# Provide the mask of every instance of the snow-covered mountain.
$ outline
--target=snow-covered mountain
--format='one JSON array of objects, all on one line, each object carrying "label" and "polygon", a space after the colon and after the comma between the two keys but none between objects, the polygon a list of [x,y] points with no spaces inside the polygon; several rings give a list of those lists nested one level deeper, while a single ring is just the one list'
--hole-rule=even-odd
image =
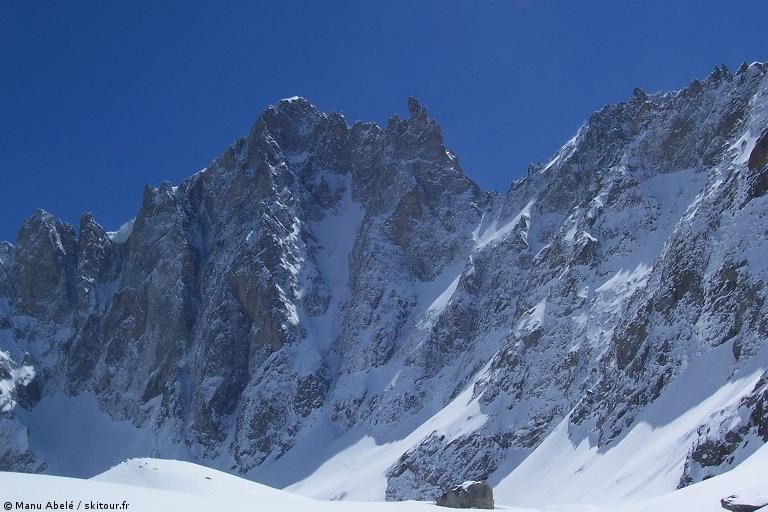
[{"label": "snow-covered mountain", "polygon": [[415,99],[408,100],[409,118],[392,117],[384,128],[366,122],[349,125],[339,113],[323,113],[302,98],[289,98],[264,111],[250,131],[204,169],[179,184],[145,188],[141,208],[133,220],[110,234],[84,213],[78,231],[40,209],[22,225],[16,244],[0,243],[0,469],[78,476],[94,476],[126,457],[154,456],[192,461],[314,497],[340,499],[433,499],[447,486],[471,479],[488,479],[508,504],[590,503],[589,487],[602,481],[602,501],[649,498],[730,470],[768,442],[768,313],[765,302],[768,261],[768,66],[756,62],[732,74],[722,67],[678,92],[648,94],[636,89],[628,101],[598,110],[546,165],[535,165],[503,195],[483,191],[464,174],[455,155],[446,147],[439,127]]}]

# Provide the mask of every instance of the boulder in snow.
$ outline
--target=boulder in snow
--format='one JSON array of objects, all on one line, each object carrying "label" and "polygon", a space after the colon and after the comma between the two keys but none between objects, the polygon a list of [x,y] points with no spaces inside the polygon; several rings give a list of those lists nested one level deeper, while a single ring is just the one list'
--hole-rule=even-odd
[{"label": "boulder in snow", "polygon": [[453,487],[441,495],[436,502],[438,506],[458,508],[494,509],[493,489],[484,481],[468,481]]},{"label": "boulder in snow", "polygon": [[721,499],[721,506],[725,509],[734,512],[751,512],[759,510],[768,505],[768,496],[760,495],[744,496],[736,495],[732,495],[725,498]]}]

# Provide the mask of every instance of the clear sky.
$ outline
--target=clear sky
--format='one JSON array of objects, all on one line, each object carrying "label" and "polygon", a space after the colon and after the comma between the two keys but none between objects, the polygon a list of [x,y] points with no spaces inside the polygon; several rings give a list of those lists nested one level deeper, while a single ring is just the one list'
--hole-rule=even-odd
[{"label": "clear sky", "polygon": [[323,110],[343,111],[349,121],[368,120],[383,123],[395,111],[405,116],[407,96],[416,96],[440,123],[448,145],[456,151],[466,172],[483,187],[502,191],[534,161],[546,160],[598,107],[628,98],[635,86],[650,91],[682,88],[695,77],[703,78],[719,63],[733,70],[743,61],[768,60],[768,1],[742,1],[544,1],[540,0],[474,1],[219,1],[0,1],[0,239],[14,241],[21,221],[39,206],[76,225],[82,211],[91,211],[105,228],[114,229],[137,213],[144,183],[177,182],[201,168],[246,131],[264,108],[283,97],[303,95]]}]

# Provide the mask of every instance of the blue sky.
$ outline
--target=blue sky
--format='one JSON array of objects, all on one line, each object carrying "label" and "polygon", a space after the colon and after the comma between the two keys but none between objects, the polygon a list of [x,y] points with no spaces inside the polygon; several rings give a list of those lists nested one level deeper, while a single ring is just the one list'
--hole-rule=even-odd
[{"label": "blue sky", "polygon": [[206,165],[237,137],[245,134],[262,109],[283,97],[303,95],[323,110],[343,111],[349,121],[370,120],[382,123],[393,113],[405,114],[407,96],[417,96],[441,125],[448,145],[456,151],[467,174],[486,188],[502,191],[534,161],[546,160],[596,108],[627,98],[635,86],[650,91],[681,88],[723,62],[733,70],[743,61],[768,60],[768,40],[765,36],[768,2],[762,1],[483,1],[386,1],[154,2],[132,1],[32,2],[4,0],[0,10],[0,239],[15,240],[20,222],[39,206],[76,225],[82,211],[91,211],[105,228],[113,229],[136,214],[144,183],[176,182]]}]

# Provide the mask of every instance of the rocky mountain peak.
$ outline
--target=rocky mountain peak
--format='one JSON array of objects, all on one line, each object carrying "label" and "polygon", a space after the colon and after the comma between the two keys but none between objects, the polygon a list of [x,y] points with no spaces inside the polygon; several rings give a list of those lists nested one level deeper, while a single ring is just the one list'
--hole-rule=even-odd
[{"label": "rocky mountain peak", "polygon": [[[77,239],[73,228],[42,209],[38,209],[22,225],[17,238],[15,254],[16,300],[20,309],[32,315],[61,317],[69,307],[67,303],[70,292],[70,276],[77,257]],[[46,307],[52,301],[56,303],[54,308]]]},{"label": "rocky mountain peak", "polygon": [[[648,461],[648,471],[682,485],[722,470],[754,451],[764,437],[765,381],[754,378],[766,364],[764,340],[768,337],[764,219],[766,204],[766,82],[762,65],[753,64],[732,79],[725,69],[680,91],[648,94],[636,88],[628,101],[600,109],[548,162],[533,166],[503,197],[483,191],[464,174],[455,156],[446,149],[440,128],[416,99],[408,98],[408,118],[393,116],[383,129],[369,122],[348,126],[341,114],[323,113],[303,98],[284,99],[262,113],[251,130],[202,170],[175,186],[145,187],[140,211],[120,234],[106,234],[89,213],[81,217],[79,239],[72,228],[40,210],[24,223],[15,246],[0,244],[0,364],[6,397],[0,401],[0,468],[35,470],[57,457],[43,441],[54,434],[37,415],[53,402],[59,411],[89,399],[100,426],[120,420],[120,441],[109,444],[114,461],[125,457],[124,446],[143,446],[153,454],[199,461],[284,487],[306,477],[323,497],[354,496],[361,488],[384,489],[389,499],[434,498],[438,491],[467,480],[485,480],[497,487],[540,468],[559,473],[564,486],[576,486],[600,464],[563,465],[578,447],[590,447],[573,461],[622,452],[624,440],[641,434],[664,455]],[[346,479],[326,478],[333,447],[342,447],[354,469]],[[674,447],[657,433],[674,424]],[[563,458],[539,449],[558,446]]]},{"label": "rocky mountain peak", "polygon": [[383,133],[395,153],[402,155],[411,155],[411,158],[418,158],[435,162],[440,165],[457,167],[450,161],[454,158],[446,149],[441,128],[433,119],[429,118],[427,111],[416,99],[411,97],[408,101],[409,118],[403,121],[397,116],[393,116],[389,121]]},{"label": "rocky mountain peak", "polygon": [[643,90],[639,88],[635,88],[633,91],[630,102],[631,101],[635,101],[644,102],[649,100],[648,95]]},{"label": "rocky mountain peak", "polygon": [[271,128],[277,129],[281,126],[293,123],[303,124],[316,119],[321,116],[321,112],[308,100],[302,97],[294,97],[281,100],[276,104],[268,107],[259,117]]},{"label": "rocky mountain peak", "polygon": [[733,76],[725,64],[721,66],[716,66],[707,78],[708,81],[717,82],[724,80],[732,80]]},{"label": "rocky mountain peak", "polygon": [[416,121],[425,125],[428,119],[428,113],[426,108],[421,105],[417,99],[413,97],[408,97],[408,109],[411,120]]}]

